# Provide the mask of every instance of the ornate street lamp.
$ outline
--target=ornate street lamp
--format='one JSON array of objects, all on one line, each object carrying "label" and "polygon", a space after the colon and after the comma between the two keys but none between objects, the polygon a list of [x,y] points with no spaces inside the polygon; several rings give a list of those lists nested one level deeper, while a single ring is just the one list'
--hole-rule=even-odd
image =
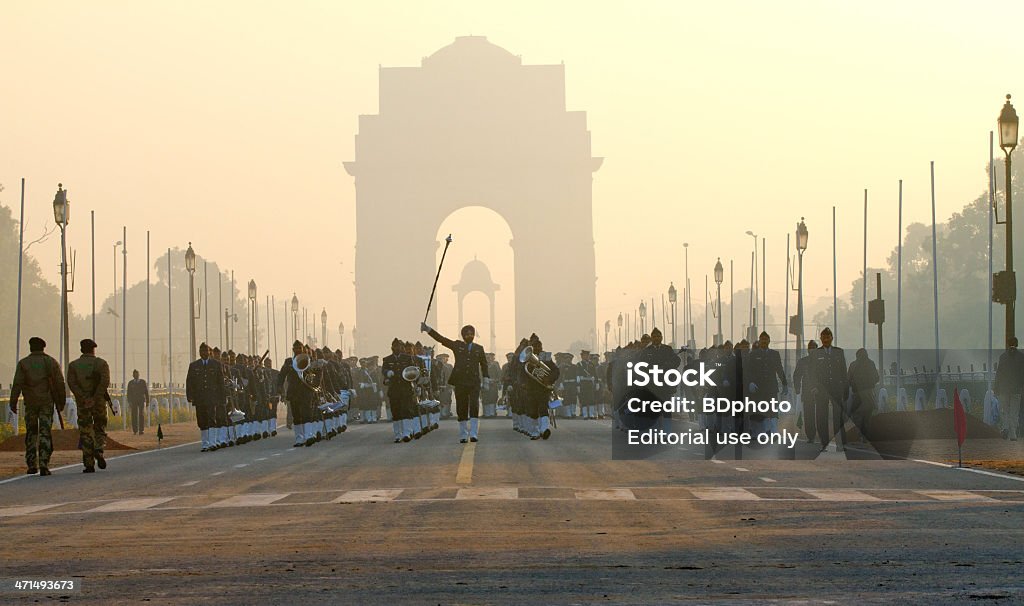
[{"label": "ornate street lamp", "polygon": [[675,348],[676,344],[676,327],[677,291],[674,286],[674,283],[670,282],[670,287],[668,290],[668,294],[669,302],[672,307],[672,347]]},{"label": "ornate street lamp", "polygon": [[339,348],[344,356],[345,351],[344,346],[344,334],[345,330],[344,323],[340,322],[338,327],[339,335]]},{"label": "ornate street lamp", "polygon": [[250,302],[251,312],[251,337],[250,341],[251,351],[251,355],[257,355],[258,346],[257,339],[257,320],[256,316],[257,306],[256,300],[257,296],[257,286],[253,278],[249,280],[248,287],[248,297]]},{"label": "ornate street lamp", "polygon": [[190,356],[189,361],[197,360],[196,332],[195,328],[196,310],[194,283],[194,274],[196,270],[196,255],[190,241],[188,247],[185,253],[185,266],[189,276],[190,318],[190,331],[189,335],[190,351]]},{"label": "ornate street lamp", "polygon": [[321,346],[323,347],[327,346],[327,313],[324,307],[321,314],[322,334],[322,341]]},{"label": "ornate street lamp", "polygon": [[623,324],[623,316],[621,312],[620,312],[617,319],[617,329],[618,335],[617,333],[618,346],[621,347],[622,343],[621,336]]},{"label": "ornate street lamp", "polygon": [[803,217],[801,217],[801,221],[797,224],[796,231],[796,246],[798,253],[798,302],[797,311],[798,333],[798,341],[797,352],[806,347],[804,329],[804,318],[802,278],[803,274],[803,257],[808,245],[808,230]]},{"label": "ornate street lamp", "polygon": [[1008,93],[998,120],[1000,145],[1005,155],[1005,187],[1004,191],[1006,207],[1005,218],[1006,232],[1006,271],[996,273],[993,277],[993,302],[1005,304],[1005,341],[1008,346],[1010,338],[1015,336],[1015,311],[1016,285],[1013,258],[1011,155],[1017,144],[1019,120],[1014,108],[1010,101],[1011,97]]},{"label": "ornate street lamp", "polygon": [[646,314],[647,310],[644,301],[641,301],[639,308],[639,316],[641,320],[641,335],[646,334],[646,327],[645,322]]},{"label": "ornate street lamp", "polygon": [[719,257],[714,268],[714,277],[717,287],[717,333],[715,339],[715,345],[722,345],[724,341],[722,331],[722,313],[721,286],[724,280],[724,269]]},{"label": "ornate street lamp", "polygon": [[62,309],[62,335],[63,343],[62,368],[66,376],[70,357],[69,352],[69,329],[68,322],[69,314],[68,295],[70,291],[68,285],[68,272],[66,246],[66,230],[70,217],[70,203],[67,197],[67,192],[60,182],[53,201],[54,220],[61,232],[61,269],[62,285],[61,289],[62,297],[61,303]]},{"label": "ornate street lamp", "polygon": [[293,316],[293,340],[298,340],[297,334],[298,329],[297,322],[299,306],[299,301],[293,292],[293,297],[291,301],[291,309]]}]

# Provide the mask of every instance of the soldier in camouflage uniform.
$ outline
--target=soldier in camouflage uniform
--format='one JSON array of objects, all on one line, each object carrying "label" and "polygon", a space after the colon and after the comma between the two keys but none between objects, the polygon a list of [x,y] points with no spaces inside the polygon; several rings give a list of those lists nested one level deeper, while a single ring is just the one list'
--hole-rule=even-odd
[{"label": "soldier in camouflage uniform", "polygon": [[78,420],[82,446],[84,473],[95,473],[94,463],[101,469],[107,468],[103,451],[106,439],[108,389],[110,378],[109,364],[101,358],[95,356],[96,343],[90,338],[80,341],[82,356],[68,365],[68,383],[79,410]]},{"label": "soldier in camouflage uniform", "polygon": [[24,395],[25,402],[26,438],[25,436],[27,473],[32,474],[38,473],[42,476],[51,475],[48,466],[52,450],[52,441],[51,430],[54,406],[60,411],[64,409],[66,396],[64,380],[59,364],[56,360],[44,353],[46,342],[37,336],[29,339],[30,355],[18,362],[11,391],[9,408],[13,414],[17,414],[19,396]]}]

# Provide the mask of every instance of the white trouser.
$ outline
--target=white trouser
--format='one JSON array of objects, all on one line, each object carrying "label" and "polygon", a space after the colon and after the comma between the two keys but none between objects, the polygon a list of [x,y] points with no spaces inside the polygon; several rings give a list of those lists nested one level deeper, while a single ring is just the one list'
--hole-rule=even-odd
[{"label": "white trouser", "polygon": [[467,421],[459,421],[460,440],[465,440],[469,438],[469,430]]},{"label": "white trouser", "polygon": [[478,438],[479,419],[475,418],[471,418],[469,422],[470,426],[469,430],[471,438]]}]

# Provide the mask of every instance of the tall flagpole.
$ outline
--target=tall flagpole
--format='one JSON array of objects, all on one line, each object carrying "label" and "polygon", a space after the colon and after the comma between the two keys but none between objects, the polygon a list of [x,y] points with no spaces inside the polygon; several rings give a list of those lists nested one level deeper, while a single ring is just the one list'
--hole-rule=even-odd
[{"label": "tall flagpole", "polygon": [[896,337],[897,343],[896,362],[897,360],[896,377],[896,387],[897,409],[899,409],[902,370],[901,361],[901,323],[902,301],[902,235],[903,183],[901,178],[899,184],[898,217],[898,231],[899,237],[898,241],[897,268],[897,333]]},{"label": "tall flagpole", "polygon": [[[15,368],[20,361],[20,340],[21,318],[22,296],[24,236],[24,209],[25,187],[25,179],[21,178],[21,187],[19,231],[19,253],[18,276],[18,295],[16,329],[15,360]],[[15,435],[19,433],[19,427],[16,415],[7,417],[11,420],[13,426]],[[8,409],[5,406],[5,414]]]},{"label": "tall flagpole", "polygon": [[167,275],[168,289],[168,387],[169,409],[173,409],[173,347],[172,298],[171,255],[171,249],[167,248],[167,267],[168,271]]},{"label": "tall flagpole", "polygon": [[940,357],[939,324],[938,276],[937,259],[937,234],[936,217],[935,184],[934,161],[930,161],[930,168],[931,196],[932,225],[933,283],[934,315],[935,340],[936,388],[936,408],[938,408],[938,392],[940,385],[941,362]]},{"label": "tall flagpole", "polygon": [[90,210],[91,220],[91,320],[92,338],[95,342],[96,334],[96,311],[95,307],[96,293],[96,271],[95,248],[95,210]]},{"label": "tall flagpole", "polygon": [[210,341],[209,338],[209,300],[208,283],[207,279],[208,275],[208,262],[204,257],[203,291],[205,309],[203,310],[205,331],[204,341],[209,346]]},{"label": "tall flagpole", "polygon": [[[150,386],[152,385],[151,364],[151,274],[150,230],[147,230],[146,239],[146,380]],[[160,424],[158,407],[157,409],[158,425]],[[151,407],[147,406],[147,411],[151,410]]]},{"label": "tall flagpole", "polygon": [[833,331],[834,335],[838,340],[838,319],[837,296],[836,290],[837,288],[837,270],[836,227],[836,207],[833,206],[832,220],[833,244],[833,310],[834,314],[833,325]]},{"label": "tall flagpole", "polygon": [[988,258],[988,288],[986,294],[988,305],[988,345],[987,378],[988,390],[992,390],[993,366],[993,305],[992,296],[993,256],[993,218],[995,205],[994,188],[995,183],[994,166],[994,134],[990,130],[990,136],[989,189],[989,216],[988,235],[989,239]]},{"label": "tall flagpole", "polygon": [[867,303],[866,294],[867,288],[866,284],[867,278],[867,245],[868,223],[868,190],[864,189],[864,235],[863,258],[862,287],[862,348],[866,348],[867,314]]}]

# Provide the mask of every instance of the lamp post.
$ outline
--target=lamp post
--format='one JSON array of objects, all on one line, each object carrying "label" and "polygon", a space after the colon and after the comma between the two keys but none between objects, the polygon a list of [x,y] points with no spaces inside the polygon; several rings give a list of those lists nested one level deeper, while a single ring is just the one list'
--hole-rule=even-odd
[{"label": "lamp post", "polygon": [[798,253],[798,284],[797,289],[798,293],[797,316],[798,327],[797,346],[797,357],[799,357],[799,351],[806,346],[804,331],[803,284],[802,278],[803,274],[803,256],[808,244],[808,230],[802,216],[801,221],[797,224],[796,231],[796,246]]},{"label": "lamp post", "polygon": [[345,330],[344,323],[340,322],[338,327],[339,335],[339,348],[343,356],[345,351],[344,346],[344,334]]},{"label": "lamp post", "polygon": [[610,331],[611,325],[610,320],[606,320],[604,325],[605,339],[605,346],[604,351],[607,352],[608,350],[608,335]]},{"label": "lamp post", "polygon": [[641,301],[639,308],[639,315],[641,322],[640,329],[641,335],[646,334],[646,324],[645,322],[647,309],[644,301]]},{"label": "lamp post", "polygon": [[112,376],[117,377],[118,346],[118,321],[121,317],[117,311],[117,294],[118,290],[117,273],[117,257],[118,247],[122,246],[123,242],[119,240],[114,244],[113,251],[113,306],[108,308],[106,312],[112,316],[114,327],[114,371]]},{"label": "lamp post", "polygon": [[668,296],[672,309],[672,347],[676,348],[676,325],[677,295],[677,291],[674,286],[674,283],[670,282],[670,287],[668,291]]},{"label": "lamp post", "polygon": [[717,287],[717,332],[714,345],[718,346],[722,345],[724,341],[722,331],[722,313],[721,290],[721,286],[724,280],[724,269],[719,257],[714,268],[714,277]]},{"label": "lamp post", "polygon": [[693,337],[691,299],[692,299],[689,287],[688,262],[688,243],[684,243],[685,266],[684,285],[684,293],[685,297],[684,306],[684,339],[688,348]]},{"label": "lamp post", "polygon": [[251,337],[250,341],[251,351],[251,355],[257,355],[258,346],[257,339],[257,286],[253,278],[249,280],[248,287],[248,297],[251,303]]},{"label": "lamp post", "polygon": [[1011,155],[1017,144],[1019,119],[1010,101],[1011,96],[1007,93],[1005,102],[998,119],[1000,146],[1005,155],[1005,221],[998,223],[1006,223],[1006,270],[993,275],[993,302],[1005,304],[1005,344],[1009,344],[1009,339],[1015,336],[1015,309],[1016,285],[1013,264],[1012,199],[1011,166]]},{"label": "lamp post", "polygon": [[327,313],[325,308],[323,308],[320,318],[322,327],[322,338],[321,347],[327,347]]},{"label": "lamp post", "polygon": [[189,277],[190,317],[190,331],[189,335],[190,355],[189,361],[197,360],[195,319],[196,319],[195,308],[194,275],[196,268],[196,256],[190,241],[188,247],[185,253],[185,264]]},{"label": "lamp post", "polygon": [[617,320],[617,342],[619,348],[622,344],[622,338],[623,316],[621,312],[619,312]]},{"label": "lamp post", "polygon": [[62,289],[61,309],[62,317],[62,340],[63,346],[62,369],[66,376],[69,359],[69,331],[68,320],[69,316],[68,303],[68,284],[67,277],[66,230],[70,217],[70,203],[67,197],[67,193],[60,182],[53,201],[54,220],[61,230],[61,267]]},{"label": "lamp post", "polygon": [[293,292],[293,297],[291,301],[291,309],[293,317],[293,336],[294,340],[298,340],[298,319],[299,301]]},{"label": "lamp post", "polygon": [[751,308],[750,325],[748,338],[752,344],[757,338],[758,333],[757,328],[758,324],[757,309],[758,303],[756,261],[757,261],[757,241],[758,235],[749,230],[745,233],[753,238],[753,249],[751,273],[751,288],[750,292],[751,300]]}]

